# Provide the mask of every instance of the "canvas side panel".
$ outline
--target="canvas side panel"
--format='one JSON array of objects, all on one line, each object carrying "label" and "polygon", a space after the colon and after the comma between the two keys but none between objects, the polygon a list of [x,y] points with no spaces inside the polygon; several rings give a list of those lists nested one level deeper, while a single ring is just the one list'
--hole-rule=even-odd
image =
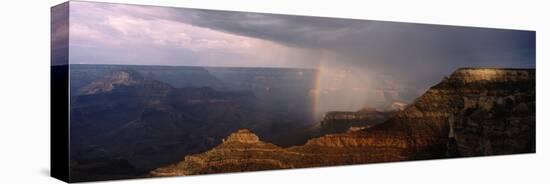
[{"label": "canvas side panel", "polygon": [[66,182],[70,182],[69,163],[69,94],[69,63],[68,59],[69,49],[69,3],[67,2],[51,8],[51,70],[50,75],[51,87],[50,91],[51,99],[51,113],[50,128],[51,133],[50,138],[51,146],[50,151],[51,159],[50,163],[51,171],[51,176]]}]

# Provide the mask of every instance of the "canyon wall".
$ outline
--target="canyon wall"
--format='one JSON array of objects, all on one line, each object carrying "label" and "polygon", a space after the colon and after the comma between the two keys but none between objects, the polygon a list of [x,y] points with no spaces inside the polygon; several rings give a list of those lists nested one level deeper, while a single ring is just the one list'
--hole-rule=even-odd
[{"label": "canyon wall", "polygon": [[388,120],[371,128],[343,133],[326,135],[318,138],[311,139],[303,145],[284,148],[262,141],[250,130],[241,130],[231,135],[218,146],[204,153],[187,156],[181,162],[151,171],[150,176],[168,176],[278,169],[357,164],[368,163],[473,156],[535,152],[535,69],[528,69],[462,68],[431,88],[402,111],[397,112]]},{"label": "canyon wall", "polygon": [[370,108],[364,108],[360,110],[355,112],[339,111],[332,111],[325,113],[320,123],[321,131],[324,134],[342,133],[348,131],[355,131],[369,128],[384,122],[396,113],[398,111],[381,111],[376,109]]}]

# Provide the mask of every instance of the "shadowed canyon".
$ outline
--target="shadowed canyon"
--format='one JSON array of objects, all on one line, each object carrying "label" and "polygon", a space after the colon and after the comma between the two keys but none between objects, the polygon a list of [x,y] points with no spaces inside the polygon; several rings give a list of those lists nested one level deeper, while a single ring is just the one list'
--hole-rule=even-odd
[{"label": "shadowed canyon", "polygon": [[317,71],[313,69],[193,67],[105,65],[71,65],[71,128],[71,177],[75,181],[187,175],[358,164],[427,159],[524,153],[535,153],[535,69],[461,68],[443,79],[409,104],[388,101],[385,109],[366,107],[352,111],[340,111],[336,109],[324,113],[322,117],[315,117],[316,83]]}]

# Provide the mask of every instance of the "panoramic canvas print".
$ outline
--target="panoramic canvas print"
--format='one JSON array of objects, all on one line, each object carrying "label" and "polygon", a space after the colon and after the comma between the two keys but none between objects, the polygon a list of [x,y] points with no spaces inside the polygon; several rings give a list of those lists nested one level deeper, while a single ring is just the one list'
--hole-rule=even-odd
[{"label": "panoramic canvas print", "polygon": [[535,153],[535,31],[498,29],[362,20],[181,8],[72,1],[51,8],[52,176],[71,182],[192,175],[405,161],[528,153]]}]

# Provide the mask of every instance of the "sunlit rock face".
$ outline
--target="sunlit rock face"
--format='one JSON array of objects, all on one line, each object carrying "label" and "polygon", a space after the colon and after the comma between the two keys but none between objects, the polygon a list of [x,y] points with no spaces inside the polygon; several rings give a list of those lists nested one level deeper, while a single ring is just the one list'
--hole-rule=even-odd
[{"label": "sunlit rock face", "polygon": [[250,143],[258,143],[259,141],[259,137],[251,132],[250,130],[246,129],[240,129],[235,133],[231,134],[228,138],[223,140],[223,142],[231,142]]},{"label": "sunlit rock face", "polygon": [[382,123],[388,119],[398,111],[381,111],[371,108],[364,108],[356,112],[338,111],[332,111],[325,113],[320,123],[321,128],[321,132],[325,134],[330,133],[342,133],[348,131],[351,127],[355,127],[354,129],[362,128],[364,129],[372,127],[378,124]]},{"label": "sunlit rock face", "polygon": [[365,163],[402,160],[405,157],[400,156],[394,148],[378,148],[377,145],[384,144],[402,144],[396,146],[403,146],[403,143],[389,143],[373,142],[374,140],[362,137],[362,134],[351,134],[331,135],[311,140],[303,146],[297,146],[286,148],[282,148],[272,144],[257,140],[257,136],[248,130],[240,130],[226,137],[224,142],[213,149],[203,153],[185,157],[181,162],[154,170],[150,172],[150,176],[174,176],[234,172],[278,169],[299,168],[334,165],[344,165],[360,163]]},{"label": "sunlit rock face", "polygon": [[450,77],[450,79],[458,80],[462,81],[466,83],[477,82],[510,82],[519,81],[534,80],[534,71],[530,70],[518,69],[509,69],[487,68],[463,68],[454,72]]},{"label": "sunlit rock face", "polygon": [[83,87],[80,91],[82,94],[89,95],[100,93],[109,92],[113,90],[117,86],[127,86],[135,84],[144,79],[140,75],[135,72],[128,70],[122,70],[120,71],[113,71],[110,75],[106,76],[102,79],[91,83]]},{"label": "sunlit rock face", "polygon": [[371,128],[337,134],[331,134],[311,139],[303,145],[283,148],[259,141],[250,131],[241,130],[229,136],[222,144],[207,152],[189,156],[177,164],[157,169],[151,172],[150,176],[169,176],[274,169],[296,168],[369,163],[470,156],[535,152],[535,70],[523,69],[477,69],[467,68],[458,70],[430,89],[402,111],[398,112],[385,122]]},{"label": "sunlit rock face", "polygon": [[[529,137],[534,136],[535,124],[535,69],[520,69],[464,68],[456,71],[437,85],[431,88],[411,105],[402,112],[398,114],[380,126],[374,128],[403,132],[410,143],[415,158],[446,157],[445,153],[447,142],[456,140],[459,156],[486,155],[491,155],[499,153],[517,153],[534,151],[534,139]],[[496,139],[500,142],[509,142],[517,145],[503,146],[489,146],[491,151],[480,151],[481,147],[488,145],[482,137]],[[521,107],[523,114],[510,112]],[[453,140],[449,140],[449,132],[453,128]],[[505,130],[497,128],[505,126],[512,129]],[[502,110],[504,106],[508,107],[505,114]],[[450,121],[453,121],[453,127],[450,126]],[[471,150],[477,150],[474,155]]]},{"label": "sunlit rock face", "polygon": [[209,151],[197,155],[186,156],[182,162],[172,165],[151,171],[149,175],[156,176],[166,176],[189,175],[211,173],[247,171],[287,168],[292,168],[292,165],[285,164],[295,162],[296,157],[293,152],[289,152],[273,144],[260,141],[254,133],[246,129],[241,129],[227,137],[221,144]]}]

